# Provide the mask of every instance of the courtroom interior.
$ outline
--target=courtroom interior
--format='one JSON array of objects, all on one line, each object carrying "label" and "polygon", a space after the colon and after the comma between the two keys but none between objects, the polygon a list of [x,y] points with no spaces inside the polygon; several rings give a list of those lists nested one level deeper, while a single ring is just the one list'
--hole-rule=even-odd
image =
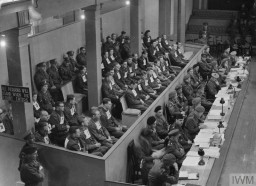
[{"label": "courtroom interior", "polygon": [[256,184],[256,145],[255,134],[256,74],[252,72],[256,70],[256,0],[0,0],[0,164],[0,186],[172,186],[220,186]]}]

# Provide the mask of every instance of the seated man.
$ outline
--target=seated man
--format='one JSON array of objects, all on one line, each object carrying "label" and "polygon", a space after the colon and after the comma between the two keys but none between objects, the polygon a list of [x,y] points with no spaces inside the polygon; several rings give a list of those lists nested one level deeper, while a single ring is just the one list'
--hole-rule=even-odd
[{"label": "seated man", "polygon": [[169,55],[172,65],[174,66],[178,66],[182,68],[186,66],[186,65],[185,61],[181,59],[178,55],[176,49],[177,51],[177,45],[175,44],[173,44],[170,54],[170,57]]},{"label": "seated man", "polygon": [[178,137],[178,142],[182,145],[185,151],[186,154],[190,149],[192,145],[192,141],[190,140],[189,139],[186,133],[183,129],[182,126],[183,126],[184,118],[182,114],[178,114],[176,117],[176,121],[175,122],[172,126],[170,130],[171,133],[172,131],[173,130],[178,129],[180,134],[179,139]]},{"label": "seated man", "polygon": [[33,108],[34,118],[37,123],[40,119],[40,113],[41,109],[37,101],[37,94],[38,93],[34,92],[32,94],[32,100]]},{"label": "seated man", "polygon": [[89,129],[89,122],[90,118],[84,116],[80,116],[78,120],[79,120],[79,124],[82,126],[80,127],[81,133],[80,138],[79,138],[84,147],[86,153],[87,152],[90,154],[97,155],[102,157],[108,150],[111,147],[105,146],[107,145],[102,144],[96,140],[92,134]]},{"label": "seated man", "polygon": [[190,77],[188,74],[184,76],[183,81],[182,87],[182,91],[184,95],[188,101],[188,105],[192,105],[192,100],[194,97],[194,91],[192,87],[190,82],[191,80],[190,81]]},{"label": "seated man", "polygon": [[52,113],[54,109],[54,102],[48,90],[48,83],[45,81],[43,81],[41,85],[41,88],[39,92],[38,93],[37,100],[41,109],[45,110],[49,113]]},{"label": "seated man", "polygon": [[170,154],[169,153],[173,154],[176,158],[177,159],[176,161],[179,167],[180,168],[186,156],[185,151],[183,147],[179,142],[180,134],[178,129],[174,129],[168,133],[169,137],[168,146],[167,144],[166,150],[166,154]]},{"label": "seated man", "polygon": [[194,139],[197,134],[199,133],[200,129],[205,128],[205,126],[204,124],[200,124],[201,120],[201,118],[203,115],[205,110],[204,107],[200,106],[199,106],[197,107],[196,107],[194,112],[188,117],[186,122],[185,125],[185,131],[189,139],[193,142]]},{"label": "seated man", "polygon": [[165,139],[168,135],[169,125],[166,120],[163,114],[163,110],[161,106],[157,106],[154,111],[155,112],[156,126],[156,131],[158,135],[161,139]]},{"label": "seated man", "polygon": [[143,72],[142,78],[143,78],[140,84],[144,92],[145,92],[150,95],[151,98],[156,99],[158,96],[157,91],[152,88],[149,84],[149,82],[148,77],[146,72]]},{"label": "seated man", "polygon": [[151,94],[146,93],[143,89],[141,84],[141,80],[138,80],[138,84],[136,89],[135,89],[139,96],[143,101],[146,105],[151,105],[153,103],[154,99],[154,98],[149,95]]},{"label": "seated man", "polygon": [[68,51],[66,54],[68,55],[68,59],[70,62],[70,64],[72,72],[73,77],[75,77],[77,73],[79,68],[80,68],[81,64],[80,66],[74,58],[74,51]]},{"label": "seated man", "polygon": [[130,85],[131,81],[132,80],[130,76],[130,72],[128,66],[127,61],[123,61],[123,64],[121,65],[120,72],[122,78],[126,85]]},{"label": "seated man", "polygon": [[189,107],[187,115],[189,116],[190,114],[194,113],[195,109],[197,106],[201,106],[201,98],[200,97],[197,97],[193,98],[192,102],[192,106]]},{"label": "seated man", "polygon": [[78,64],[78,65],[83,66],[85,66],[86,68],[87,64],[86,57],[87,59],[86,55],[86,51],[85,47],[81,47],[80,50],[79,54],[77,54],[76,59],[76,60]]},{"label": "seated man", "polygon": [[59,69],[59,72],[61,77],[65,84],[66,81],[67,82],[71,81],[72,79],[72,71],[71,67],[70,62],[67,55],[65,53],[63,56],[64,60],[62,64]]},{"label": "seated man", "polygon": [[128,107],[129,108],[138,109],[142,111],[143,112],[150,106],[146,104],[140,97],[136,90],[137,86],[137,84],[133,81],[132,80],[127,91],[125,95],[126,100]]},{"label": "seated man", "polygon": [[73,95],[67,95],[67,97],[64,110],[64,114],[65,118],[70,126],[79,126],[78,121],[78,113],[76,111],[76,106],[75,108],[76,103],[75,96]]},{"label": "seated man", "polygon": [[148,74],[148,80],[149,80],[148,82],[151,88],[157,91],[158,94],[160,94],[165,90],[166,86],[164,86],[161,82],[157,77],[157,76],[153,70],[152,68],[149,68],[147,72]]},{"label": "seated man", "polygon": [[68,134],[69,129],[70,127],[68,124],[67,120],[65,119],[64,112],[64,103],[62,102],[57,102],[55,105],[56,108],[52,113],[50,117],[49,122],[51,124],[52,130],[52,136],[51,134],[52,139],[51,140],[53,143],[63,147],[64,146],[64,142]]},{"label": "seated man", "polygon": [[164,140],[159,138],[159,137],[156,131],[156,120],[154,116],[150,116],[147,120],[147,128],[150,129],[151,132],[149,141],[151,144],[152,148],[156,150],[160,150],[160,149],[164,148]]},{"label": "seated man", "polygon": [[165,183],[172,184],[176,184],[178,183],[179,175],[179,170],[178,165],[177,165],[175,156],[171,154],[166,154],[162,159],[162,160],[157,159],[154,165],[149,172],[148,177],[149,186],[161,186],[167,184]]},{"label": "seated man", "polygon": [[193,70],[193,68],[188,68],[187,73],[190,77],[190,81],[191,79],[190,83],[194,91],[195,94],[199,89],[204,89],[204,86],[201,85],[199,81],[198,81],[196,77],[194,77]]},{"label": "seated man", "polygon": [[101,121],[104,127],[109,131],[110,135],[116,137],[116,138],[120,138],[124,133],[125,132],[127,131],[127,127],[126,126],[122,126],[118,124],[118,123],[111,114],[110,111],[112,107],[112,103],[110,99],[108,98],[104,98],[103,101],[102,105],[100,106],[99,107],[100,112],[101,116]]},{"label": "seated man", "polygon": [[49,129],[48,125],[50,125],[46,122],[39,122],[38,125],[38,131],[36,131],[34,135],[35,135],[35,142],[39,142],[47,144],[50,144],[51,143],[48,135],[49,133]]},{"label": "seated man", "polygon": [[144,50],[142,53],[141,57],[138,59],[138,65],[140,69],[146,71],[148,67],[152,66],[150,65],[148,59],[148,55],[147,51]]},{"label": "seated man", "polygon": [[198,62],[199,68],[199,72],[203,79],[206,80],[208,79],[212,72],[212,67],[211,63],[207,63],[207,58],[206,54],[201,54],[201,61]]},{"label": "seated man", "polygon": [[189,51],[185,52],[184,49],[184,47],[181,42],[177,42],[177,47],[178,55],[182,57],[182,59],[186,60],[190,60],[193,55],[193,51]]},{"label": "seated man", "polygon": [[217,73],[212,73],[212,77],[211,78],[208,82],[205,89],[207,99],[215,101],[213,100],[215,100],[215,96],[221,88],[218,80],[219,76]]},{"label": "seated man", "polygon": [[120,67],[121,69],[121,67],[119,63],[114,63],[114,73],[113,77],[116,83],[122,90],[126,90],[128,88],[128,84],[127,86],[125,79],[124,81],[125,74],[123,75],[121,75]]},{"label": "seated man", "polygon": [[186,112],[188,109],[188,102],[182,91],[182,85],[180,84],[176,86],[175,89],[176,90],[178,103],[179,103],[181,108],[182,108],[182,110]]},{"label": "seated man", "polygon": [[169,100],[167,104],[168,109],[170,114],[170,120],[171,124],[176,121],[176,116],[179,114],[185,115],[185,111],[184,113],[183,108],[182,106],[177,99],[177,95],[176,91],[173,91],[169,93]]},{"label": "seated man", "polygon": [[162,85],[166,87],[172,82],[170,81],[172,80],[168,79],[172,77],[170,75],[169,78],[165,76],[162,70],[160,60],[156,60],[155,63],[155,65],[153,67],[154,72],[153,76],[155,76],[160,80]]},{"label": "seated man", "polygon": [[87,70],[85,66],[81,66],[79,70],[79,73],[76,78],[75,83],[76,87],[75,85],[75,90],[78,94],[79,93],[86,95],[88,94],[88,85],[87,74]]},{"label": "seated man", "polygon": [[92,117],[89,122],[88,127],[90,132],[94,137],[97,141],[103,145],[108,147],[111,148],[113,144],[118,140],[113,137],[112,138],[107,130],[101,123],[100,116],[101,118],[100,112],[97,107],[92,107],[91,109],[91,113]]}]

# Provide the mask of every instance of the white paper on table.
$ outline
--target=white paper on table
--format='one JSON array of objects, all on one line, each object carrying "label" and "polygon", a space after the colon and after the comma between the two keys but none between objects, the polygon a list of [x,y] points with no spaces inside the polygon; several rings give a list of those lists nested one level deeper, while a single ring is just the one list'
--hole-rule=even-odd
[{"label": "white paper on table", "polygon": [[204,124],[206,125],[208,129],[215,129],[218,125],[220,123],[216,122],[205,122]]},{"label": "white paper on table", "polygon": [[197,175],[199,174],[195,173],[189,173],[188,176],[188,180],[198,180],[199,178]]},{"label": "white paper on table", "polygon": [[214,135],[213,132],[211,133],[199,133],[196,137],[195,139],[208,139],[213,138]]},{"label": "white paper on table", "polygon": [[215,110],[211,109],[209,113],[209,115],[212,115],[219,116],[222,111],[220,110]]},{"label": "white paper on table", "polygon": [[198,166],[198,162],[200,161],[200,157],[195,157],[187,156],[185,160],[184,160],[182,165],[185,166]]},{"label": "white paper on table", "polygon": [[210,141],[210,137],[201,136],[203,137],[198,136],[200,137],[196,136],[196,138],[194,140],[195,144],[204,143],[209,143]]},{"label": "white paper on table", "polygon": [[200,143],[199,146],[201,148],[205,148],[203,149],[208,148],[210,147],[210,143]]},{"label": "white paper on table", "polygon": [[230,95],[229,94],[225,94],[217,93],[219,94],[215,95],[215,97],[220,99],[223,98],[225,100],[229,100],[230,99]]},{"label": "white paper on table", "polygon": [[179,171],[179,178],[184,178],[182,179],[187,178],[188,178],[188,171]]},{"label": "white paper on table", "polygon": [[218,129],[220,128],[216,128],[215,127],[214,132],[217,133],[223,134],[225,132],[226,128],[222,128]]},{"label": "white paper on table", "polygon": [[221,148],[215,147],[210,147],[209,149],[205,149],[204,152],[205,152],[205,156],[209,157],[218,158],[219,158],[220,152],[219,153],[220,149]]},{"label": "white paper on table", "polygon": [[218,116],[216,115],[212,115],[214,116],[208,115],[207,118],[209,120],[221,120],[222,118],[219,114]]},{"label": "white paper on table", "polygon": [[[204,129],[200,129],[199,135],[201,133],[213,134],[213,130],[208,128]],[[207,124],[205,123],[204,123],[205,125]]]},{"label": "white paper on table", "polygon": [[196,151],[189,151],[186,156],[188,156],[199,157],[198,152]]}]

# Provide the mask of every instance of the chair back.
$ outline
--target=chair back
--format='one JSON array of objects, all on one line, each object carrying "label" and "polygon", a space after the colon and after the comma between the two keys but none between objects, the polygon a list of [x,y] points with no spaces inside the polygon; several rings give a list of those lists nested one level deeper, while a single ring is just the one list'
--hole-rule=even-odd
[{"label": "chair back", "polygon": [[65,85],[64,84],[61,88],[61,89],[65,102],[66,100],[67,95],[72,94],[74,94],[74,91],[72,81],[67,82]]},{"label": "chair back", "polygon": [[125,97],[125,95],[123,95],[120,99],[120,100],[122,107],[123,111],[127,110],[128,108],[127,103]]}]

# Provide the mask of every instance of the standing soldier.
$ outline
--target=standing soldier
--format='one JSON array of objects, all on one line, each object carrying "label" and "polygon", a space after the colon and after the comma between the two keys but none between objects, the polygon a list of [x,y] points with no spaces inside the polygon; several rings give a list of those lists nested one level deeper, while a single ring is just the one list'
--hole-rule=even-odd
[{"label": "standing soldier", "polygon": [[208,82],[206,86],[206,95],[207,99],[211,100],[215,100],[215,96],[221,88],[218,80],[219,76],[217,73],[212,73],[212,77],[211,78]]},{"label": "standing soldier", "polygon": [[65,53],[63,57],[64,59],[64,60],[62,64],[59,69],[60,75],[64,82],[67,82],[72,80],[72,73],[71,69],[70,62],[67,55]]},{"label": "standing soldier", "polygon": [[194,96],[194,91],[191,85],[191,80],[189,75],[188,74],[184,76],[183,80],[182,91],[184,95],[188,101],[188,105],[192,105],[192,100]]}]

